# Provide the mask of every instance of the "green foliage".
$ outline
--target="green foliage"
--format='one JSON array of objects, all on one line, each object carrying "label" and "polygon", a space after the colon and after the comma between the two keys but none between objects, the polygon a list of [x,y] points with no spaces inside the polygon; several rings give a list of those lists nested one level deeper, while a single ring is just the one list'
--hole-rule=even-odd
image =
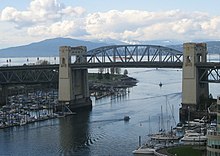
[{"label": "green foliage", "polygon": [[110,79],[110,74],[109,73],[105,73],[104,76],[105,79]]},{"label": "green foliage", "polygon": [[124,75],[127,75],[128,74],[128,70],[126,68],[124,71]]},{"label": "green foliage", "polygon": [[117,67],[115,69],[116,74],[121,74],[121,68]]},{"label": "green foliage", "polygon": [[98,73],[97,78],[99,80],[103,79],[103,74],[102,73]]},{"label": "green foliage", "polygon": [[116,73],[115,72],[115,68],[114,67],[110,68],[111,75],[112,74]]},{"label": "green foliage", "polygon": [[174,155],[176,154],[178,156],[201,156],[203,152],[201,150],[197,149],[195,149],[191,146],[181,146],[183,147],[179,147],[168,149],[168,152]]}]

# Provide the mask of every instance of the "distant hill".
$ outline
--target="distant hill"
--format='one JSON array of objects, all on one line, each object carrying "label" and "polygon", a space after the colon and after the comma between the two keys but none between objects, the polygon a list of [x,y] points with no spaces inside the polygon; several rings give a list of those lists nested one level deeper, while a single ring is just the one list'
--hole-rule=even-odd
[{"label": "distant hill", "polygon": [[207,43],[206,41],[208,49],[208,53],[211,53],[220,54],[220,41],[208,41]]},{"label": "distant hill", "polygon": [[109,44],[99,42],[99,43],[87,41],[78,40],[69,38],[56,38],[52,39],[49,39],[27,45],[15,47],[0,49],[0,56],[3,57],[25,57],[52,56],[58,56],[59,54],[59,47],[62,46],[73,46],[71,47],[78,46],[86,46],[88,50],[103,46],[107,46]]},{"label": "distant hill", "polygon": [[[204,42],[202,43],[207,43],[207,49],[208,53],[213,54],[220,54],[220,41],[206,41],[208,42]],[[179,44],[177,45],[170,45],[166,46],[180,51],[183,51],[183,44]]]},{"label": "distant hill", "polygon": [[[165,41],[161,40],[149,41],[141,41],[143,42],[135,41],[127,41],[122,42],[117,40],[108,39],[99,41],[100,40],[88,41],[78,40],[70,38],[52,38],[54,39],[49,39],[38,42],[32,43],[28,45],[26,45],[15,47],[6,48],[4,49],[0,49],[0,56],[3,57],[33,57],[54,56],[58,56],[59,54],[59,47],[62,46],[86,46],[88,51],[89,50],[104,46],[112,45],[115,44],[115,45],[122,44],[135,44],[158,45],[165,46],[181,51],[183,51],[183,45],[178,43],[180,43],[180,41]],[[208,41],[207,44],[208,49],[208,53],[213,53],[220,54],[220,41]],[[171,44],[173,45],[168,45]]]}]

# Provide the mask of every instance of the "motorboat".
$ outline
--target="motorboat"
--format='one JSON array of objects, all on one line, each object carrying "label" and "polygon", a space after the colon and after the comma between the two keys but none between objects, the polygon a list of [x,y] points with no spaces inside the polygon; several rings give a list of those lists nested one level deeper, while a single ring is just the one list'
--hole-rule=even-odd
[{"label": "motorboat", "polygon": [[130,117],[128,116],[124,116],[124,121],[129,121],[130,119]]},{"label": "motorboat", "polygon": [[178,131],[182,131],[184,127],[183,123],[178,123],[176,126],[176,130]]},{"label": "motorboat", "polygon": [[162,141],[176,141],[180,139],[180,137],[175,135],[174,133],[157,133],[159,134],[154,134],[151,136],[151,140]]},{"label": "motorboat", "polygon": [[189,127],[188,128],[190,127],[192,129],[194,127],[202,127],[206,126],[206,122],[208,122],[204,119],[206,118],[204,117],[201,119],[195,119],[192,121],[186,121],[185,127]]},{"label": "motorboat", "polygon": [[211,121],[210,126],[211,127],[217,127],[217,121],[215,120],[213,121]]},{"label": "motorboat", "polygon": [[203,134],[191,131],[187,131],[183,137],[183,138],[180,139],[180,141],[184,144],[205,144],[207,140],[207,137],[204,135]]},{"label": "motorboat", "polygon": [[134,155],[153,155],[156,150],[160,148],[161,145],[155,145],[148,143],[150,144],[147,143],[143,145],[138,148],[132,152]]},{"label": "motorboat", "polygon": [[154,147],[150,147],[146,145],[144,145],[140,147],[132,152],[133,154],[138,155],[138,154],[145,155],[153,155],[156,149]]}]

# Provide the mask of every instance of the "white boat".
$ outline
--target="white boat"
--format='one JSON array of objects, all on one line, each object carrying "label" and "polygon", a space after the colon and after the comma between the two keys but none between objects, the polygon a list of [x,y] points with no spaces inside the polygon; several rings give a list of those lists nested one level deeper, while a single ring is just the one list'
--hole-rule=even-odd
[{"label": "white boat", "polygon": [[186,132],[184,136],[179,140],[185,144],[199,144],[204,145],[206,142],[207,141],[207,137],[205,136],[200,133],[189,131],[190,132]]},{"label": "white boat", "polygon": [[25,119],[21,119],[19,124],[21,125],[19,126],[22,126],[28,123],[27,122]]},{"label": "white boat", "polygon": [[185,127],[193,127],[197,126],[202,127],[206,124],[205,123],[198,119],[196,119],[193,121],[186,122]]},{"label": "white boat", "polygon": [[178,123],[176,126],[176,130],[178,131],[182,131],[184,127],[185,126],[181,123]]},{"label": "white boat", "polygon": [[180,137],[175,135],[174,133],[157,133],[159,134],[154,134],[151,136],[151,140],[162,141],[176,141],[180,139]]},{"label": "white boat", "polygon": [[133,154],[138,155],[154,155],[154,152],[158,149],[164,146],[160,144],[152,145],[154,144],[150,145],[152,144],[145,144],[141,146],[140,147],[132,152]]},{"label": "white boat", "polygon": [[156,150],[154,147],[149,147],[148,145],[144,145],[140,147],[132,152],[134,154],[149,155],[153,155]]}]

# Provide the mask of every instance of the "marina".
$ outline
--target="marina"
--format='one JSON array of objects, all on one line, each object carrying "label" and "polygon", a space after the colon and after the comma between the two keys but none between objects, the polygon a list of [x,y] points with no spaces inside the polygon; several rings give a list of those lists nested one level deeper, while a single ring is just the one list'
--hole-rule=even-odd
[{"label": "marina", "polygon": [[173,149],[180,148],[194,148],[201,151],[204,155],[206,152],[206,147],[208,140],[207,135],[211,135],[210,134],[215,132],[217,128],[217,126],[212,124],[213,122],[208,121],[205,116],[201,119],[194,119],[193,121],[189,121],[184,124],[180,123],[179,123],[169,132],[163,132],[151,134],[149,139],[145,141],[147,143],[141,144],[140,144],[138,148],[132,152],[135,156],[154,155],[163,156],[167,156],[170,154],[168,151]]},{"label": "marina", "polygon": [[[0,130],[0,146],[4,150],[0,151],[4,154],[16,155],[17,153],[22,155],[23,151],[27,151],[31,155],[35,156],[40,154],[52,156],[57,155],[102,155],[104,151],[108,155],[126,155],[131,156],[133,155],[132,151],[137,148],[138,142],[138,136],[142,136],[143,141],[148,139],[147,133],[149,129],[149,116],[151,117],[150,122],[152,133],[158,132],[158,118],[161,114],[160,112],[161,104],[165,104],[163,108],[165,109],[166,95],[169,100],[169,104],[174,105],[174,115],[175,119],[178,119],[178,111],[181,98],[181,83],[173,83],[181,77],[181,72],[174,70],[157,70],[153,69],[149,70],[141,69],[129,69],[129,76],[136,78],[139,82],[137,86],[130,88],[130,92],[122,96],[114,97],[106,97],[96,100],[92,97],[93,105],[92,111],[87,112],[83,111],[66,117],[62,117],[26,124],[22,126],[17,126],[1,129]],[[156,77],[160,77],[167,72],[174,75],[173,80],[169,80],[172,84],[161,87],[153,83]],[[127,122],[123,121],[125,116],[129,116],[130,120]],[[36,116],[38,115],[33,109],[33,115]],[[48,145],[48,140],[54,140]],[[32,145],[24,147],[23,144]],[[24,137],[24,134],[32,137]],[[164,115],[164,120],[166,121],[166,115]],[[48,146],[49,148],[52,152],[48,152]],[[10,137],[12,133],[14,137]],[[14,140],[21,140],[18,142]]]},{"label": "marina", "polygon": [[60,117],[59,114],[62,113],[63,117],[76,114],[76,113],[68,111],[62,112],[58,112],[55,110],[57,105],[57,91],[53,90],[49,92],[41,91],[39,91],[33,92],[26,95],[22,94],[10,96],[8,98],[8,104],[3,106],[0,112],[0,127],[1,129],[16,126],[23,126],[30,123],[43,121]]},{"label": "marina", "polygon": [[[175,122],[170,122],[174,119],[179,123],[179,111],[181,100],[181,70],[169,69],[131,69],[129,72],[129,76],[136,78],[138,81],[138,85],[129,89],[129,92],[120,96],[106,96],[100,99],[91,98],[93,107],[91,112],[83,112],[68,116],[68,118],[64,118],[62,113],[59,116],[49,120],[43,120],[47,118],[43,115],[53,114],[53,109],[46,109],[49,108],[53,108],[54,104],[56,104],[56,92],[50,93],[46,96],[42,93],[31,93],[25,102],[21,103],[21,111],[25,110],[29,114],[39,119],[42,122],[36,122],[37,120],[28,124],[25,124],[28,118],[19,121],[19,126],[14,126],[2,129],[0,135],[1,139],[0,146],[8,150],[3,150],[2,153],[7,154],[12,154],[7,151],[13,151],[12,156],[14,152],[23,153],[24,148],[21,143],[17,144],[14,140],[19,138],[21,141],[30,144],[35,145],[36,149],[33,153],[33,148],[27,147],[25,148],[30,154],[35,155],[40,154],[35,151],[49,155],[100,155],[104,152],[99,149],[106,149],[107,155],[118,155],[119,152],[122,155],[133,155],[132,151],[134,151],[138,146],[138,136],[142,136],[143,141],[151,139],[147,134],[149,128],[151,129],[152,135],[158,133],[158,129],[168,128],[177,126]],[[47,144],[45,144],[49,138],[55,140],[51,143],[50,148],[53,152],[48,154]],[[24,133],[33,136],[29,139],[21,138]],[[158,117],[161,121],[163,120],[164,125],[158,128]],[[166,110],[166,104],[173,114],[167,115]],[[216,85],[212,89],[212,93],[217,93]],[[129,122],[124,122],[124,117],[129,116]],[[24,95],[18,95],[18,97],[12,97],[18,101],[19,101],[19,97]],[[161,87],[157,84],[161,82],[165,82]],[[11,119],[11,115],[6,116],[7,120]],[[125,145],[121,148],[117,146],[118,144]],[[163,105],[164,112],[161,111],[161,105]],[[13,138],[10,137],[11,133],[15,134]],[[47,103],[48,100],[52,102],[48,106]],[[10,110],[6,107],[6,111],[11,111],[11,107]],[[169,75],[173,75],[174,76],[170,79]],[[184,125],[184,128],[191,127]],[[217,95],[213,94],[213,98]],[[39,101],[35,99],[43,99]],[[12,99],[10,103],[14,103]],[[42,116],[44,119],[38,118]],[[167,105],[167,100],[170,105]],[[10,141],[5,142],[6,139]],[[34,143],[37,142],[38,146]],[[40,98],[35,98],[39,96]],[[38,109],[41,111],[36,111]],[[7,149],[8,146],[10,150]]]},{"label": "marina", "polygon": [[0,43],[0,156],[120,156],[142,156],[146,155],[163,156],[220,156],[220,16],[219,8],[220,1],[216,0],[212,1],[161,1],[157,0],[153,1],[97,1],[38,0],[10,1],[2,0],[0,10],[0,30],[1,34]]}]

